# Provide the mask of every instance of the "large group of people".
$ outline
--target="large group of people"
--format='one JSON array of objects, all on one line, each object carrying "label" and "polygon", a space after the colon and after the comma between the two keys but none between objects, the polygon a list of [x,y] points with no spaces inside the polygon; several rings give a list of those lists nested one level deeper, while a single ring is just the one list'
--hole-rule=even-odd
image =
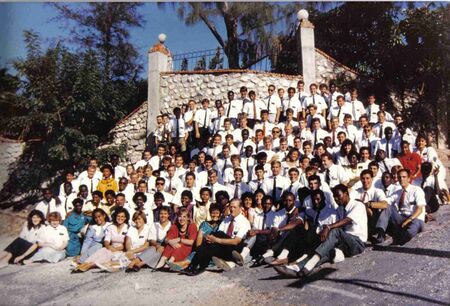
[{"label": "large group of people", "polygon": [[279,274],[303,278],[324,262],[338,262],[364,251],[368,244],[403,244],[414,238],[434,216],[439,207],[449,201],[449,192],[445,182],[446,170],[432,146],[426,133],[409,129],[401,113],[390,114],[383,103],[377,103],[375,95],[369,95],[366,103],[358,101],[358,90],[341,90],[334,84],[311,84],[307,93],[303,81],[299,81],[296,88],[279,88],[269,85],[267,95],[241,87],[238,94],[229,90],[226,101],[216,100],[213,108],[207,98],[200,101],[189,100],[187,104],[173,109],[173,113],[158,116],[153,139],[142,154],[142,159],[133,164],[121,163],[119,155],[113,155],[101,168],[95,158],[90,159],[86,170],[78,173],[68,168],[63,182],[57,190],[43,189],[43,198],[31,212],[19,236],[0,255],[0,266],[10,263],[25,264],[40,261],[55,263],[70,256],[74,273],[82,273],[95,268],[111,272],[119,271],[136,272],[143,268],[178,271],[193,277],[211,267],[225,271],[248,263],[252,267],[271,264]]}]

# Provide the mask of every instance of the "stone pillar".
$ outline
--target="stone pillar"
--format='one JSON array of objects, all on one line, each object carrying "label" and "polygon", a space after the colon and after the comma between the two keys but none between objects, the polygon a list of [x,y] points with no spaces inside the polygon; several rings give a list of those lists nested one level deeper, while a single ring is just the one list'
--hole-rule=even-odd
[{"label": "stone pillar", "polygon": [[298,64],[298,73],[302,74],[305,85],[305,90],[309,90],[310,83],[316,83],[316,67],[315,50],[314,29],[314,25],[307,19],[308,15],[305,10],[303,17],[299,11],[298,17],[301,18],[299,26],[297,32],[297,42]]},{"label": "stone pillar", "polygon": [[164,44],[166,37],[164,34],[159,34],[159,42],[154,45],[148,52],[148,94],[147,98],[148,104],[147,129],[147,138],[156,128],[156,116],[160,114],[161,109],[160,94],[160,73],[162,72],[171,71],[171,54]]}]

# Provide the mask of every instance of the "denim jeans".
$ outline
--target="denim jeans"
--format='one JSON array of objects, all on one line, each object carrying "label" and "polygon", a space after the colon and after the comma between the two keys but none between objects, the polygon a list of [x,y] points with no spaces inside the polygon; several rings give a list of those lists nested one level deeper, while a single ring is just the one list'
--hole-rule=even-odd
[{"label": "denim jeans", "polygon": [[321,258],[321,262],[324,262],[332,260],[334,256],[334,248],[339,248],[343,252],[346,257],[350,257],[361,253],[364,251],[365,247],[364,243],[356,236],[346,233],[342,228],[337,228],[330,231],[327,239],[318,246],[315,251]]}]

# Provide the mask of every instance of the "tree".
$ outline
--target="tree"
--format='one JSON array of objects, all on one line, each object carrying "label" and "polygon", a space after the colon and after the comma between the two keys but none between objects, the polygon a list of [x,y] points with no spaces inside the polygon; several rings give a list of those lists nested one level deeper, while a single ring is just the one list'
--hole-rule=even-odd
[{"label": "tree", "polygon": [[130,41],[130,28],[142,27],[144,17],[138,12],[143,3],[104,3],[96,2],[92,3],[70,5],[58,3],[50,4],[58,10],[59,16],[55,19],[59,22],[63,22],[64,26],[69,27],[68,20],[76,24],[71,28],[72,40],[79,45],[82,50],[89,49],[95,53],[101,69],[101,80],[102,84],[101,91],[104,99],[110,102],[110,109],[106,115],[110,116],[114,122],[133,110],[141,101],[134,101],[132,98],[135,92],[137,85],[140,81],[138,75],[142,68],[138,58],[138,52]]},{"label": "tree", "polygon": [[[271,52],[273,47],[276,47],[273,32],[274,25],[285,17],[283,14],[279,4],[263,2],[242,3],[238,2],[187,2],[178,4],[178,16],[183,19],[186,25],[193,25],[201,22],[205,24],[218,42],[228,59],[228,66],[232,69],[246,68],[251,66],[267,56]],[[226,33],[220,33],[217,26],[220,21],[224,21]],[[244,54],[248,56],[245,63],[241,62]]]},{"label": "tree", "polygon": [[[22,158],[3,190],[2,199],[12,194],[27,193],[31,190],[38,189],[43,181],[52,181],[55,176],[63,170],[73,168],[80,170],[85,167],[89,157],[100,154],[102,150],[97,149],[104,135],[104,126],[110,126],[113,122],[108,115],[110,106],[109,101],[105,100],[102,94],[102,68],[95,52],[88,50],[75,53],[71,52],[60,43],[42,51],[39,36],[31,31],[26,31],[25,38],[27,53],[27,57],[23,60],[16,61],[14,66],[21,81],[15,93],[9,99],[15,103],[17,110],[3,126],[3,130],[6,134],[28,141]],[[119,153],[123,149],[111,148]]]}]

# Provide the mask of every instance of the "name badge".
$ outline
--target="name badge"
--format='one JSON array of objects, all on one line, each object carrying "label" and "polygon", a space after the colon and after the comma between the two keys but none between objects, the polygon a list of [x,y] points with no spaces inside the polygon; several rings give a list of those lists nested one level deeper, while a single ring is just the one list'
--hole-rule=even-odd
[{"label": "name badge", "polygon": [[144,238],[144,236],[139,236],[139,240],[140,239]]},{"label": "name badge", "polygon": [[59,233],[60,236],[64,236],[64,233]]}]

